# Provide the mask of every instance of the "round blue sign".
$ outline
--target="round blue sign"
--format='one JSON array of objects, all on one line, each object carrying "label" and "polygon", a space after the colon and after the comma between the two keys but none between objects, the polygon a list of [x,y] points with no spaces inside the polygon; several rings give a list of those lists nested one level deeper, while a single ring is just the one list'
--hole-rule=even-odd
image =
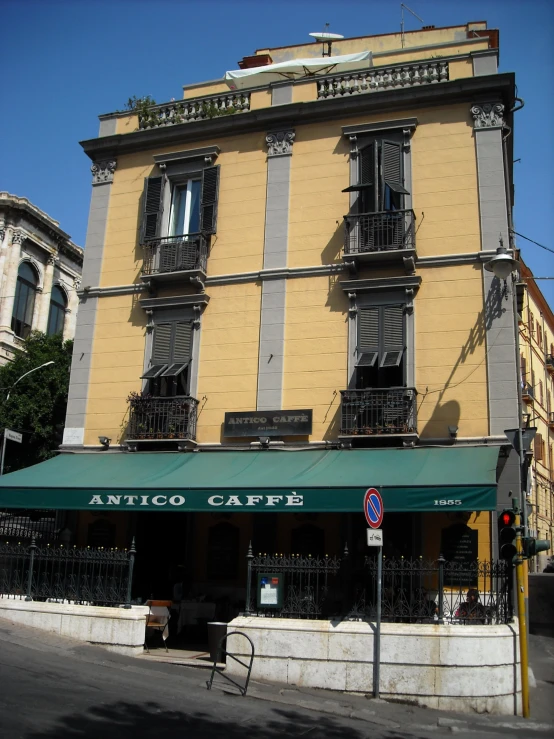
[{"label": "round blue sign", "polygon": [[364,495],[364,512],[367,523],[372,528],[376,529],[380,527],[383,521],[384,509],[382,498],[379,492],[374,488],[369,488]]}]

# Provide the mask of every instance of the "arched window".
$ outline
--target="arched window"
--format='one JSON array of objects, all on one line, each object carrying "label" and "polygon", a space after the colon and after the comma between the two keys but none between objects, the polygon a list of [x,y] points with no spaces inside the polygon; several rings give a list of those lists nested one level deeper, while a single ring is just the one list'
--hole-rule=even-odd
[{"label": "arched window", "polygon": [[57,286],[52,287],[47,332],[48,335],[63,334],[67,301],[63,290]]},{"label": "arched window", "polygon": [[26,262],[22,262],[19,268],[13,310],[11,328],[18,337],[25,339],[29,334],[32,328],[32,323],[37,285],[38,281],[37,275],[34,269]]}]

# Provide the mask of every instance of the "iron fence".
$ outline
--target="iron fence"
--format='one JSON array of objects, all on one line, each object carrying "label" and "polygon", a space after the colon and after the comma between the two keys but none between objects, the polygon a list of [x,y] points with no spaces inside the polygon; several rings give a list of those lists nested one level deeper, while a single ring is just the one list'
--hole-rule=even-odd
[{"label": "iron fence", "polygon": [[120,606],[130,607],[133,572],[136,552],[134,538],[129,550],[78,548],[74,547],[52,546],[38,547],[34,535],[29,546],[21,544],[0,544],[0,596],[39,601],[67,602],[100,606]]},{"label": "iron fence", "polygon": [[128,432],[128,439],[132,440],[155,439],[195,439],[198,400],[187,396],[159,397],[139,396],[130,400],[130,414]]},{"label": "iron fence", "polygon": [[353,255],[376,252],[411,249],[415,249],[415,218],[413,210],[399,210],[393,211],[347,215],[344,219],[345,229],[345,235],[344,250],[346,255]]},{"label": "iron fence", "polygon": [[[254,556],[250,547],[247,559],[248,563],[246,598],[246,613],[252,615],[278,616],[284,618],[302,618],[317,619],[335,615],[340,609],[340,598],[336,599],[336,586],[342,563],[341,558],[335,557],[316,557],[296,555],[262,555]],[[278,577],[285,587],[281,606],[273,608],[262,607],[257,601],[258,579],[265,574]]]},{"label": "iron fence", "polygon": [[[382,621],[386,622],[415,623],[497,624],[510,622],[513,618],[512,579],[512,566],[505,561],[475,562],[464,564],[446,561],[441,555],[437,561],[426,561],[422,559],[383,559],[381,602]],[[250,548],[247,558],[248,566],[246,597],[246,614],[272,617],[323,619],[334,618],[375,620],[377,609],[377,559],[373,557],[351,558],[346,547],[343,557],[315,557],[295,555],[253,555]],[[272,607],[265,606],[258,600],[259,578],[265,576],[280,581],[283,592],[280,604]]]},{"label": "iron fence", "polygon": [[341,390],[341,435],[397,434],[417,432],[416,413],[416,399],[417,391],[413,388],[390,388],[386,389]]},{"label": "iron fence", "polygon": [[33,536],[42,544],[55,542],[58,532],[58,525],[56,511],[50,510],[8,509],[0,510],[0,541],[13,542],[30,542]]},{"label": "iron fence", "polygon": [[142,271],[143,275],[153,275],[183,271],[200,270],[205,272],[207,264],[207,244],[205,236],[201,232],[184,235],[161,238],[149,241],[143,245],[144,259]]}]

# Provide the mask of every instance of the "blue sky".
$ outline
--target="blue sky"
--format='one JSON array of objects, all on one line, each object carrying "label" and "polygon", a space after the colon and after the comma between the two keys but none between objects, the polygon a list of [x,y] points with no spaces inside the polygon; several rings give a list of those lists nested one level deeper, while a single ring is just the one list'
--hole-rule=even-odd
[{"label": "blue sky", "polygon": [[[394,32],[400,29],[400,3],[395,0],[234,0],[70,0],[64,1],[0,0],[2,88],[0,189],[28,198],[58,221],[78,245],[84,245],[91,188],[90,162],[77,142],[98,135],[98,114],[122,108],[130,96],[152,95],[159,103],[181,97],[183,84],[221,77],[227,69],[236,69],[238,60],[260,48],[306,42],[309,32],[321,30],[327,21],[331,31],[348,36]],[[554,94],[554,0],[410,0],[409,5],[427,24],[452,25],[487,19],[489,27],[500,29],[500,71],[515,71],[519,95],[525,100],[525,108],[515,116],[515,144],[516,230],[554,250]],[[554,276],[554,255],[518,238],[518,245],[535,275]],[[554,281],[538,283],[554,308]],[[405,30],[417,30],[420,22],[405,12]]]}]

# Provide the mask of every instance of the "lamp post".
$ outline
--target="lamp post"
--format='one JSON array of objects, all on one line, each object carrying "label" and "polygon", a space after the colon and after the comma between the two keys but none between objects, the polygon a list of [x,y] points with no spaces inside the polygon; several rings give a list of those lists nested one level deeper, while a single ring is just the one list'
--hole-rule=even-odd
[{"label": "lamp post", "polygon": [[[24,378],[32,373],[37,371],[47,366],[54,364],[55,362],[52,360],[45,363],[30,370],[22,375],[9,387],[5,400],[7,402],[9,399],[11,392],[20,381]],[[4,465],[6,446],[6,429],[4,429],[3,434],[2,450],[1,454],[0,467],[0,476],[3,475],[4,469]]]},{"label": "lamp post", "polygon": [[517,599],[518,605],[520,659],[522,698],[522,713],[525,718],[530,717],[529,694],[528,657],[527,624],[525,600],[526,592],[523,570],[523,554],[522,527],[526,535],[526,518],[524,514],[525,499],[523,488],[523,478],[525,467],[525,452],[523,444],[522,422],[522,389],[517,369],[517,363],[519,355],[519,334],[517,316],[517,298],[513,273],[517,270],[518,262],[509,255],[500,236],[500,244],[494,257],[484,265],[486,271],[493,272],[498,279],[506,280],[512,274],[512,295],[515,347],[516,353],[517,401],[518,407],[517,450],[519,455],[520,467],[519,502],[519,515],[516,515],[516,545],[517,553],[515,557]]}]

